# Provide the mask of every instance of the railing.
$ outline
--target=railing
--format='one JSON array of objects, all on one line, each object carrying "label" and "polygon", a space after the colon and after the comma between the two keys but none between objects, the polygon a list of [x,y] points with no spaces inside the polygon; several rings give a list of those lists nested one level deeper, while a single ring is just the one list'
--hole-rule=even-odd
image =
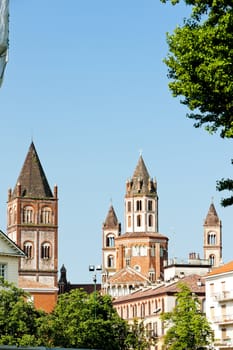
[{"label": "railing", "polygon": [[233,314],[228,314],[230,315],[221,315],[214,318],[214,322],[217,323],[226,324],[224,323],[228,324],[231,323],[229,324],[233,323]]},{"label": "railing", "polygon": [[231,338],[228,338],[224,339],[217,339],[214,341],[214,345],[217,346],[224,346],[228,347],[233,345],[233,340]]},{"label": "railing", "polygon": [[214,295],[215,300],[220,301],[218,302],[229,300],[233,300],[233,291],[221,291],[223,292]]}]

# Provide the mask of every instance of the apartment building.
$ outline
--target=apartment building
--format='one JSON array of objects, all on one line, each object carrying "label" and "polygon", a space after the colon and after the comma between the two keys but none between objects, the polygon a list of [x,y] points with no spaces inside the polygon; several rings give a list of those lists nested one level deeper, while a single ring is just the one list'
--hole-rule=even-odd
[{"label": "apartment building", "polygon": [[205,278],[206,284],[206,315],[213,329],[215,339],[214,346],[216,350],[222,350],[224,349],[233,350],[233,261],[230,262],[212,270]]}]

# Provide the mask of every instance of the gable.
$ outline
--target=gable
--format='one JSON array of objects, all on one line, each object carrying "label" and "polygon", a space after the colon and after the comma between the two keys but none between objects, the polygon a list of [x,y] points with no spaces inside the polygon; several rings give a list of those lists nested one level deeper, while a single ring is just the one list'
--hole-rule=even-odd
[{"label": "gable", "polygon": [[24,257],[25,255],[25,254],[11,239],[0,230],[0,255],[6,255],[11,256]]},{"label": "gable", "polygon": [[135,284],[140,283],[138,284],[145,283],[150,283],[150,282],[144,275],[128,266],[117,272],[112,276],[109,279],[110,283],[117,283],[121,284],[124,283],[126,284],[131,283]]}]

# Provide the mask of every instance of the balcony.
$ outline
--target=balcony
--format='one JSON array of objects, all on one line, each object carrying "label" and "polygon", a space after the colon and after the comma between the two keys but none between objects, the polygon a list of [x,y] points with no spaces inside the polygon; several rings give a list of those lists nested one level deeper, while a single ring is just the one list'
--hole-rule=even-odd
[{"label": "balcony", "polygon": [[217,302],[221,302],[232,301],[233,299],[233,291],[223,291],[223,292],[216,294],[215,295],[215,300],[219,301]]},{"label": "balcony", "polygon": [[230,315],[224,315],[218,316],[214,318],[214,322],[219,324],[220,325],[224,325],[233,324],[233,314],[228,314]]},{"label": "balcony", "polygon": [[233,340],[231,338],[227,338],[225,339],[216,339],[214,342],[214,346],[219,348],[220,349],[233,349]]}]

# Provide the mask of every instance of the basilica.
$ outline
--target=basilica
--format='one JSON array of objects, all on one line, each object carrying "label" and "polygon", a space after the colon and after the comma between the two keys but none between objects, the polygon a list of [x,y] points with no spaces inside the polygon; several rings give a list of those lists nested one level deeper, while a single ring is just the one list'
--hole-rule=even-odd
[{"label": "basilica", "polygon": [[116,297],[126,295],[139,288],[152,286],[169,279],[177,275],[177,271],[171,273],[171,266],[180,265],[178,269],[185,275],[193,273],[199,273],[203,274],[209,271],[211,267],[215,267],[220,265],[222,261],[222,225],[213,203],[211,203],[204,223],[203,258],[198,254],[191,252],[186,263],[179,264],[172,260],[168,259],[168,237],[159,232],[158,221],[158,203],[157,182],[149,174],[141,154],[132,176],[126,183],[124,212],[125,220],[125,231],[122,232],[121,227],[114,209],[111,204],[102,228],[103,241],[102,254],[102,264],[103,268],[102,281],[102,288],[104,292]]},{"label": "basilica", "polygon": [[[102,278],[101,285],[97,285],[98,290],[111,295],[115,298],[126,296],[141,288],[156,286],[163,281],[167,281],[180,274],[184,276],[194,273],[203,274],[212,267],[220,266],[222,259],[222,226],[213,203],[211,203],[203,226],[203,260],[195,253],[190,254],[187,264],[180,264],[169,259],[168,248],[169,237],[159,231],[158,209],[159,205],[156,180],[149,173],[141,154],[131,178],[126,181],[124,204],[124,232],[112,204],[110,207],[102,226]],[[26,256],[19,259],[18,278],[18,285],[31,294],[36,306],[50,312],[56,304],[58,294],[76,288],[83,287],[83,285],[68,283],[66,279],[66,268],[62,264],[60,279],[58,275],[59,260],[58,253],[58,190],[57,185],[51,190],[33,141],[29,148],[14,188],[8,190],[7,213],[7,236]],[[85,286],[85,290],[92,291],[89,286]]]}]

